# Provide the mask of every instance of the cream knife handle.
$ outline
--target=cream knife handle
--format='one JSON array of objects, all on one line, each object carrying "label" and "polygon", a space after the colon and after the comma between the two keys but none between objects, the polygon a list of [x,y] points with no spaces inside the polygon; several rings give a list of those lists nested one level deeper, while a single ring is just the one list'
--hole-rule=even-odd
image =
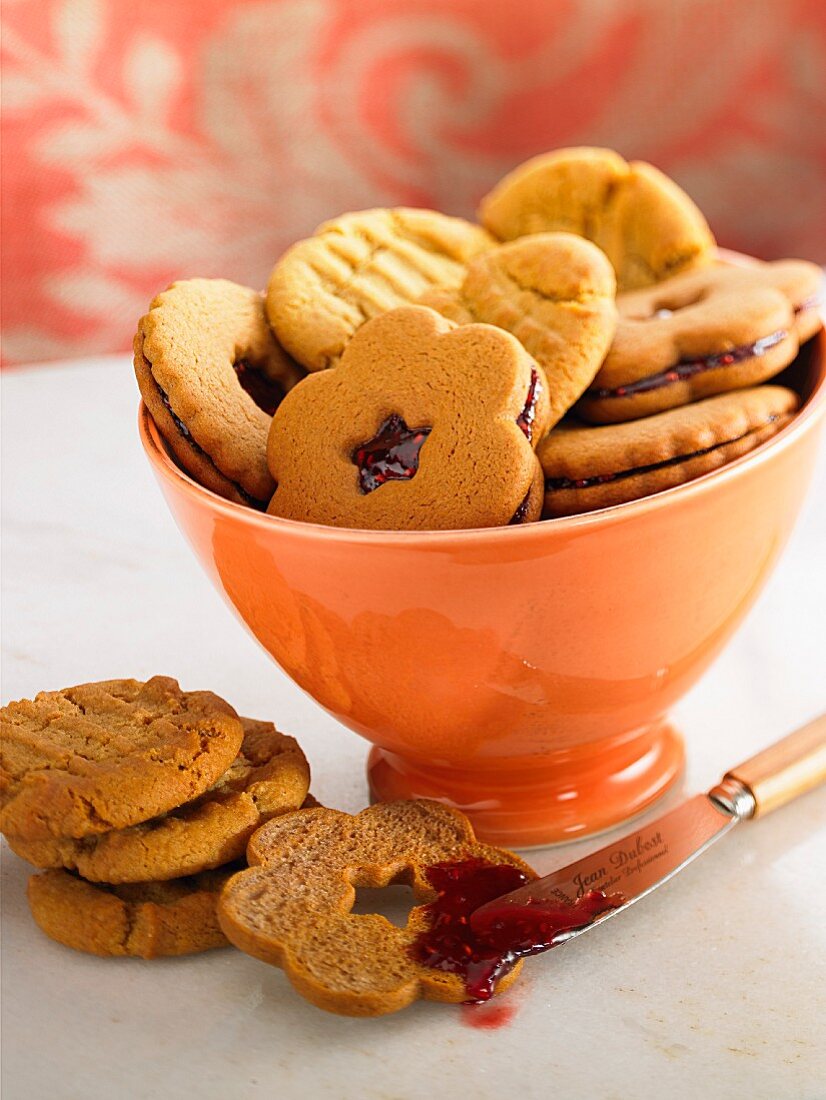
[{"label": "cream knife handle", "polygon": [[[720,786],[710,793],[720,801],[732,803],[735,810],[740,810],[740,816],[760,816],[771,812],[826,781],[826,713],[727,772]],[[737,806],[737,788],[742,794],[750,795]],[[717,792],[725,796],[720,798]]]}]

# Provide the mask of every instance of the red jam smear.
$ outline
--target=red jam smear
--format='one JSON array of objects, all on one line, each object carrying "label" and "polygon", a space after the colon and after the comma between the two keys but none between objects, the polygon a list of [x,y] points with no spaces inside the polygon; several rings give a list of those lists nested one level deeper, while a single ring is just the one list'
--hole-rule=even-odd
[{"label": "red jam smear", "polygon": [[391,480],[411,480],[418,471],[420,451],[431,431],[431,427],[409,428],[401,416],[393,414],[381,424],[375,437],[356,448],[351,458],[359,471],[359,486],[363,494],[369,493]]},{"label": "red jam smear", "polygon": [[482,921],[472,922],[471,915],[483,905],[527,884],[530,880],[521,870],[509,865],[494,865],[475,857],[456,863],[438,863],[426,869],[426,879],[437,892],[437,899],[425,907],[429,927],[418,936],[411,948],[412,955],[419,963],[433,969],[458,975],[464,980],[468,1002],[485,1002],[493,995],[497,980],[512,970],[518,959],[550,949],[561,934],[590,924],[603,913],[624,903],[620,895],[607,896],[597,890],[586,893],[573,904],[563,904],[556,900],[516,906],[504,904],[481,915]]},{"label": "red jam smear", "polygon": [[615,388],[596,388],[588,391],[588,397],[596,399],[602,399],[632,396],[654,390],[678,381],[683,381],[704,372],[734,365],[754,357],[760,357],[787,337],[786,331],[780,330],[754,342],[712,355],[691,360],[682,360],[667,370],[653,374]]},{"label": "red jam smear", "polygon": [[233,364],[239,382],[243,389],[252,399],[257,406],[268,415],[273,416],[285,395],[285,391],[281,385],[267,377],[247,361],[242,359]]},{"label": "red jam smear", "polygon": [[524,408],[515,421],[525,435],[529,442],[532,440],[533,426],[535,420],[537,403],[542,390],[541,383],[536,369],[532,368],[529,389]]},{"label": "red jam smear", "polygon": [[516,1005],[510,1002],[502,1003],[489,1003],[472,1002],[462,1005],[462,1022],[467,1026],[477,1030],[497,1030],[509,1024],[515,1016],[517,1011]]}]

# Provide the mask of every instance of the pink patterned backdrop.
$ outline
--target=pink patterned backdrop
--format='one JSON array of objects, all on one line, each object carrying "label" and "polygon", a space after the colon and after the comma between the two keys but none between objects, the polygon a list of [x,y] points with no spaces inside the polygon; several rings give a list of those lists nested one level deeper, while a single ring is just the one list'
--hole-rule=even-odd
[{"label": "pink patterned backdrop", "polygon": [[705,211],[721,242],[766,257],[797,255],[826,261],[826,4],[821,0],[5,0],[3,35],[3,348],[8,363],[120,350],[128,347],[135,322],[154,292],[179,275],[222,275],[261,287],[278,252],[330,215],[373,205],[416,204],[470,216],[480,195],[507,169],[538,150],[576,143],[605,144],[656,163],[684,184]]}]

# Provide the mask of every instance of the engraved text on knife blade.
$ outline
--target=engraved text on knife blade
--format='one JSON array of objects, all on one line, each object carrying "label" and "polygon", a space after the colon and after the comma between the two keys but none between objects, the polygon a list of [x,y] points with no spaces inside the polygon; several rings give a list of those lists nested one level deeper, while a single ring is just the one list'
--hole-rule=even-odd
[{"label": "engraved text on knife blade", "polygon": [[662,817],[643,826],[631,834],[508,895],[505,901],[523,905],[529,898],[553,898],[571,903],[592,889],[608,894],[621,893],[629,904],[669,878],[733,826],[737,820],[719,808],[705,795],[697,795]]}]

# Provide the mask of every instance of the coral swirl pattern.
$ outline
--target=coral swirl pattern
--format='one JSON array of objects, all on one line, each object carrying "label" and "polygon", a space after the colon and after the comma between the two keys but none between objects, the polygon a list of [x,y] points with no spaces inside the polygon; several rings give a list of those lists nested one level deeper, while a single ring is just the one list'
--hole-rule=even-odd
[{"label": "coral swirl pattern", "polygon": [[419,204],[470,217],[479,199],[504,172],[534,153],[566,144],[606,145],[658,165],[690,192],[724,243],[761,256],[799,255],[822,261],[826,252],[826,128],[820,91],[826,79],[826,16],[818,0],[652,3],[582,4],[525,0],[514,19],[510,6],[482,0],[400,0],[384,5],[364,0],[204,0],[187,6],[144,0],[125,17],[117,0],[11,0],[5,5],[3,38],[4,178],[4,352],[9,363],[127,349],[135,319],[158,288],[193,273],[263,287],[276,255],[341,210]]}]

